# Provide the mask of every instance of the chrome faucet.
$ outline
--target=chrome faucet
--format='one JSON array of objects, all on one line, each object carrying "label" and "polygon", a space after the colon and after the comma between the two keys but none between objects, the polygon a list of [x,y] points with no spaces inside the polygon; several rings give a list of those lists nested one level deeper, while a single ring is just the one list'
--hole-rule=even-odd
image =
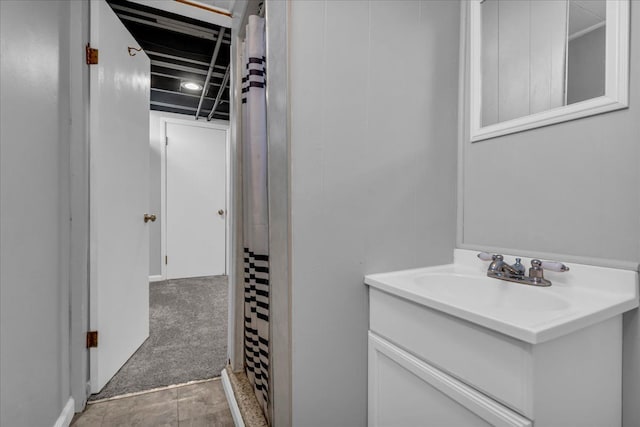
[{"label": "chrome faucet", "polygon": [[505,274],[516,275],[522,275],[522,273],[515,268],[515,265],[511,266],[504,261],[503,255],[496,254],[492,256],[492,261],[488,268],[488,274],[490,271],[493,275],[498,276]]},{"label": "chrome faucet", "polygon": [[552,285],[551,281],[544,278],[544,269],[560,272],[569,271],[569,267],[562,263],[547,261],[542,261],[538,259],[533,259],[529,271],[529,277],[525,275],[526,269],[521,263],[521,258],[516,258],[515,264],[510,265],[504,261],[503,255],[497,254],[490,254],[483,252],[478,254],[479,259],[487,261],[492,260],[487,270],[487,276],[511,282],[535,286],[541,286],[546,287]]}]

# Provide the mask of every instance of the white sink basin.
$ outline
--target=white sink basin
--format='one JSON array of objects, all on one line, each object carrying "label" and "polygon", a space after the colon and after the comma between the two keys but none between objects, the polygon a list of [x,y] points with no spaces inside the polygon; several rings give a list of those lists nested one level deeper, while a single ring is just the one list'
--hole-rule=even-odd
[{"label": "white sink basin", "polygon": [[487,277],[458,274],[431,273],[416,276],[413,282],[416,292],[429,292],[433,298],[439,299],[443,302],[456,303],[463,303],[468,305],[503,311],[523,310],[528,311],[556,311],[565,309],[570,306],[567,300],[552,293],[542,292],[539,288],[511,283]]},{"label": "white sink basin", "polygon": [[[486,277],[488,263],[478,260],[475,251],[455,249],[453,264],[433,267],[370,275],[365,277],[365,283],[370,286],[480,325],[533,344],[546,341],[613,317],[638,306],[638,271],[598,267],[578,264],[569,264],[571,270],[566,273],[545,272],[545,277],[553,282],[552,287],[537,287],[508,282]],[[530,259],[523,259],[523,263],[529,264]],[[506,255],[507,260],[514,256]]]}]

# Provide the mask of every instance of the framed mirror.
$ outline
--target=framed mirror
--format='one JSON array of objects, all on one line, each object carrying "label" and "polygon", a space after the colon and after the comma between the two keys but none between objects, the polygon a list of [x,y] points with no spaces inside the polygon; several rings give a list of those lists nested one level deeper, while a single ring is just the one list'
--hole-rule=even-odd
[{"label": "framed mirror", "polygon": [[469,19],[470,43],[470,141],[477,141],[628,107],[629,0],[471,0]]}]

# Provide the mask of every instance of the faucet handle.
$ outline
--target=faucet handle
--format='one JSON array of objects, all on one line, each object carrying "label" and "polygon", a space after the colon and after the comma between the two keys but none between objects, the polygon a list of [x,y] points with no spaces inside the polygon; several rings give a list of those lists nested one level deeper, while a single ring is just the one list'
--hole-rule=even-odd
[{"label": "faucet handle", "polygon": [[526,269],[522,263],[521,262],[521,258],[517,258],[514,260],[516,260],[515,264],[512,265],[513,269],[520,275],[524,275],[526,271]]},{"label": "faucet handle", "polygon": [[492,261],[496,259],[496,255],[490,254],[485,252],[481,252],[477,254],[477,256],[478,258],[484,261]]},{"label": "faucet handle", "polygon": [[558,272],[565,272],[570,270],[570,268],[564,264],[560,262],[550,261],[543,261],[536,259],[531,260],[532,269],[541,271],[542,269],[546,270]]},{"label": "faucet handle", "polygon": [[570,268],[564,264],[560,262],[550,261],[541,261],[541,267],[546,270],[558,272],[565,272],[570,270]]}]

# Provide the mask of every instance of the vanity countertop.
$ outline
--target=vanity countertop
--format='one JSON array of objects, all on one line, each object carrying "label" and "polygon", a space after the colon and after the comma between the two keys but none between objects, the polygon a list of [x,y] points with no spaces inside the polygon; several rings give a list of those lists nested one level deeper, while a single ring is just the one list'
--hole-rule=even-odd
[{"label": "vanity countertop", "polygon": [[[453,264],[370,275],[365,276],[365,283],[369,286],[490,329],[532,344],[544,342],[589,326],[638,307],[638,272],[636,271],[569,263],[570,271],[561,273],[546,270],[544,275],[554,283],[549,287],[529,286],[486,277],[487,263],[478,259],[475,251],[455,249]],[[531,259],[523,258],[523,263],[529,264]],[[515,256],[505,255],[506,259],[512,260]]]}]

